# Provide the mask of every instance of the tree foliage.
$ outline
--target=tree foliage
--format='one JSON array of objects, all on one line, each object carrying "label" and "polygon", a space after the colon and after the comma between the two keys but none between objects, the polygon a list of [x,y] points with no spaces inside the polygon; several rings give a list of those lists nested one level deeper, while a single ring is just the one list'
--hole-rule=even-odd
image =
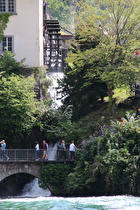
[{"label": "tree foliage", "polygon": [[65,72],[64,78],[60,81],[59,82],[59,90],[57,90],[61,92],[62,102],[63,100],[63,105],[67,106],[71,104],[73,112],[73,117],[72,119],[77,121],[78,120],[91,112],[97,105],[98,99],[104,100],[102,99],[107,95],[107,91],[106,84],[102,82],[97,78],[93,78],[89,81],[88,86],[86,83],[88,82],[86,76],[87,70],[89,66],[85,61],[84,65],[78,67],[78,70],[77,67],[77,63],[80,62],[80,56],[79,59],[73,63],[73,68],[70,67],[70,66],[65,69],[64,74]]},{"label": "tree foliage", "polygon": [[49,100],[49,96],[48,91],[49,87],[52,83],[50,79],[46,76],[46,68],[42,67],[38,67],[40,68],[37,68],[34,74],[35,75],[36,83],[36,91],[38,94],[37,93],[37,98],[45,104],[49,102],[48,101],[50,101],[50,106],[51,104],[51,99]]},{"label": "tree foliage", "polygon": [[50,10],[50,13],[53,18],[54,19],[58,19],[61,25],[62,26],[67,28],[67,25],[70,25],[71,19],[71,14],[70,16],[71,10],[70,8],[71,2],[70,0],[49,0],[51,1],[47,1],[48,6]]},{"label": "tree foliage", "polygon": [[[92,79],[98,78],[98,79],[107,84],[108,93],[109,99],[109,104],[112,109],[113,101],[113,91],[115,87],[120,87],[123,85],[131,85],[135,83],[139,76],[139,57],[134,55],[134,51],[137,49],[140,44],[139,42],[140,34],[140,28],[139,21],[140,17],[139,12],[139,4],[138,0],[134,0],[126,1],[122,0],[116,1],[105,0],[103,1],[94,1],[94,7],[83,2],[79,3],[76,18],[77,19],[76,32],[79,38],[76,41],[77,49],[80,49],[76,52],[71,52],[66,60],[72,66],[74,72],[80,72],[82,66],[87,66],[86,75],[83,77],[87,79],[84,83],[85,86],[91,84]],[[81,46],[81,42],[87,42],[91,48],[87,47],[83,53]],[[91,47],[93,42],[97,44],[93,46]],[[76,68],[73,67],[76,63]]]},{"label": "tree foliage", "polygon": [[17,75],[18,75],[22,74],[24,63],[24,59],[19,62],[16,61],[14,57],[15,55],[9,51],[5,50],[3,54],[3,55],[0,56],[0,77],[5,77],[9,76],[13,73]]},{"label": "tree foliage", "polygon": [[[23,145],[21,141],[20,141],[23,134],[26,132],[26,135],[31,128],[34,121],[35,103],[34,99],[35,95],[34,90],[34,81],[32,78],[26,79],[20,76],[16,75],[12,75],[6,78],[2,78],[0,81],[0,116],[1,114],[0,128],[1,138],[8,139],[9,141],[8,140],[9,147],[20,146],[20,147]],[[24,143],[25,146],[25,141]]]},{"label": "tree foliage", "polygon": [[74,140],[76,144],[79,144],[86,132],[84,129],[79,128],[76,124],[72,122],[72,110],[70,106],[60,109],[55,110],[49,105],[45,105],[41,104],[43,105],[39,107],[38,108],[36,112],[37,113],[36,117],[36,121],[35,126],[39,128],[40,132],[44,134],[44,138],[45,138],[49,141],[47,142],[55,143],[61,140],[62,139],[64,139],[66,143],[67,148],[68,147],[72,139]]},{"label": "tree foliage", "polygon": [[45,189],[48,188],[50,189],[53,195],[55,195],[60,196],[65,195],[65,181],[69,173],[72,172],[74,164],[58,163],[56,164],[42,164],[40,172],[41,176],[41,181],[39,182],[41,187]]},{"label": "tree foliage", "polygon": [[17,62],[14,58],[14,54],[5,50],[4,53],[0,58],[0,101],[1,127],[0,132],[1,130],[0,138],[5,138],[8,144],[8,147],[29,148],[34,148],[34,143],[36,138],[42,145],[42,141],[45,137],[49,143],[54,143],[61,138],[67,139],[68,144],[72,138],[77,140],[77,139],[81,138],[83,132],[78,128],[71,122],[71,109],[67,108],[62,110],[54,110],[52,107],[52,101],[49,96],[48,91],[49,85],[51,84],[50,80],[46,76],[46,70],[42,68],[38,68],[28,69],[24,67],[24,60]]},{"label": "tree foliage", "polygon": [[8,21],[9,21],[9,17],[12,15],[9,13],[1,13],[0,16],[0,41],[1,43],[3,36],[5,28],[6,29]]},{"label": "tree foliage", "polygon": [[83,149],[77,151],[77,159],[76,166],[73,172],[68,175],[67,183],[66,188],[71,195],[101,195],[108,194],[106,195],[121,194],[133,194],[137,195],[139,190],[137,186],[139,174],[139,152],[140,142],[139,119],[136,119],[132,122],[128,121],[124,123],[118,121],[112,122],[112,126],[111,130],[106,130],[106,135],[102,136],[92,139],[85,144]]},{"label": "tree foliage", "polygon": [[[12,52],[5,51],[3,55],[0,58],[0,74],[1,78],[0,83],[0,113],[1,117],[0,128],[0,137],[6,139],[9,146],[13,148],[14,146],[18,147],[22,147],[23,146],[22,142],[22,138],[25,134],[28,135],[28,133],[31,129],[34,121],[35,120],[34,115],[36,109],[35,104],[35,95],[34,88],[35,82],[34,78],[30,76],[30,77],[27,78],[21,75],[21,70],[25,69],[24,68],[23,65],[23,61],[19,62],[17,62],[14,58],[14,54],[10,53]],[[24,139],[24,141],[24,148],[26,144]]]},{"label": "tree foliage", "polygon": [[[117,121],[112,121],[111,127],[110,127],[104,131],[104,135],[97,137],[92,138],[85,143],[81,149],[77,149],[76,162],[70,168],[67,164],[47,165],[42,164],[41,173],[41,186],[45,188],[48,186],[53,189],[53,195],[78,196],[89,196],[129,194],[138,195],[140,186],[139,185],[139,167],[140,161],[139,156],[140,140],[140,134],[139,125],[140,119],[136,118],[132,121],[130,121],[130,116],[128,112],[127,117],[128,120],[125,123]],[[57,175],[57,179],[53,175]]]}]

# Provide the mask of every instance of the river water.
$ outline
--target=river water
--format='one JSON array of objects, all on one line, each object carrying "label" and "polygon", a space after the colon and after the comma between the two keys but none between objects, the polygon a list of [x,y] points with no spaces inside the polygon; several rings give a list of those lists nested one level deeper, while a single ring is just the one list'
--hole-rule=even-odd
[{"label": "river water", "polygon": [[36,177],[34,180],[26,185],[25,186],[21,194],[22,195],[20,195],[16,197],[12,197],[0,198],[0,210],[140,210],[140,197],[128,196],[127,195],[121,196],[114,196],[84,197],[55,197],[51,196],[51,192],[49,190],[45,190],[41,189],[38,185],[38,180]]},{"label": "river water", "polygon": [[21,198],[17,197],[13,198],[8,198],[0,199],[0,210],[51,210],[119,210],[140,210],[140,199],[139,197],[127,196],[114,196],[88,197],[65,198],[61,197],[45,197],[39,196],[41,197],[31,198]]}]

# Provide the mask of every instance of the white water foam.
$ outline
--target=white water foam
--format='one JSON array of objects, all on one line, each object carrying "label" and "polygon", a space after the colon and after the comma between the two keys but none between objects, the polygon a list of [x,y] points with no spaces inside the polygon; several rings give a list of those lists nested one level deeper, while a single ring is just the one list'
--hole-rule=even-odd
[{"label": "white water foam", "polygon": [[58,142],[54,145],[49,145],[48,152],[48,159],[51,160],[55,160],[56,159],[56,155],[58,147],[59,142]]},{"label": "white water foam", "polygon": [[[22,192],[21,196],[26,197],[37,197],[41,196],[42,197],[51,196],[51,192],[49,190],[45,190],[39,187],[38,183],[38,179],[36,177],[34,180],[27,184],[25,186],[22,191]],[[59,142],[54,145],[49,145],[49,149],[48,154],[49,160],[55,160],[57,150],[58,146],[58,143],[59,143]]]},{"label": "white water foam", "polygon": [[49,190],[45,190],[39,187],[38,183],[38,179],[36,177],[34,180],[27,184],[25,186],[22,191],[22,192],[21,196],[24,197],[41,197],[39,196],[43,197],[47,197],[51,196],[51,192]]},{"label": "white water foam", "polygon": [[47,76],[51,79],[52,83],[52,84],[49,88],[48,92],[50,93],[50,96],[53,102],[52,106],[55,110],[56,109],[62,105],[61,98],[60,100],[61,96],[61,95],[57,93],[56,87],[57,89],[58,85],[58,79],[62,79],[64,77],[64,73],[60,72],[56,73],[55,71],[55,73],[51,72],[52,73],[48,73]]},{"label": "white water foam", "polygon": [[85,210],[135,210],[139,210],[140,208],[140,197],[128,196],[109,196],[89,197],[73,197],[69,198],[65,197],[56,197],[50,196],[52,197],[40,197],[32,198],[28,197],[18,198],[10,198],[0,199],[0,210],[5,210],[5,209],[9,210],[13,209],[14,210],[19,209],[17,210],[22,210],[22,209],[26,210],[30,209],[39,210],[45,210],[49,209],[54,210],[80,210],[78,209]]}]

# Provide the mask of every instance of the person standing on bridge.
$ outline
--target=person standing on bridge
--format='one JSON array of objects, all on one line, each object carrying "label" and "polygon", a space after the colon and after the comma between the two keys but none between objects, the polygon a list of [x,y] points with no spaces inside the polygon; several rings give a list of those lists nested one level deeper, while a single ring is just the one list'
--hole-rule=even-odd
[{"label": "person standing on bridge", "polygon": [[60,146],[61,154],[60,152],[61,156],[60,154],[60,159],[66,159],[66,148],[65,141],[63,139]]},{"label": "person standing on bridge", "polygon": [[48,160],[48,145],[44,139],[43,141],[43,147],[42,145],[43,149],[43,154],[42,159],[44,160]]},{"label": "person standing on bridge", "polygon": [[39,144],[36,140],[35,150],[35,154],[36,160],[39,160]]},{"label": "person standing on bridge", "polygon": [[71,160],[75,160],[76,156],[76,147],[73,140],[72,142],[71,140],[71,143],[69,147],[70,157]]},{"label": "person standing on bridge", "polygon": [[1,143],[2,151],[2,158],[6,157],[7,160],[9,160],[9,158],[6,154],[5,152],[6,150],[6,145],[5,140],[2,140],[0,143]]}]

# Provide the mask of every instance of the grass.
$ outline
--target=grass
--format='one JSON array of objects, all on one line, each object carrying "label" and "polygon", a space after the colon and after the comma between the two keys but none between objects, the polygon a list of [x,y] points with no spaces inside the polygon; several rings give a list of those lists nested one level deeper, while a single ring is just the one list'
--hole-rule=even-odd
[{"label": "grass", "polygon": [[129,102],[128,101],[130,94],[127,94],[127,91],[124,89],[116,89],[115,92],[115,96],[114,96],[117,101],[115,106],[114,109],[114,114],[112,115],[109,114],[108,103],[106,100],[104,103],[99,103],[99,105],[88,115],[79,120],[78,125],[79,123],[79,126],[86,130],[87,130],[87,136],[93,135],[93,133],[98,131],[102,126],[110,126],[111,122],[111,120],[115,121],[118,120],[119,122],[121,117],[125,117],[127,112],[131,113],[129,114],[136,113],[136,107],[140,107],[140,98],[131,98],[133,99],[131,103]]},{"label": "grass", "polygon": [[[116,88],[114,91],[113,99],[114,98],[116,102],[116,104],[118,104],[122,102],[127,99],[127,98],[131,96],[130,93],[130,89],[126,87],[121,87],[123,88]],[[104,101],[105,100],[107,103],[108,101],[108,97],[105,97]]]},{"label": "grass", "polygon": [[116,101],[116,104],[120,104],[119,103],[124,101],[125,100],[129,97],[131,96],[130,93],[130,89],[126,87],[121,87],[123,88],[116,88],[114,91],[114,97]]}]

